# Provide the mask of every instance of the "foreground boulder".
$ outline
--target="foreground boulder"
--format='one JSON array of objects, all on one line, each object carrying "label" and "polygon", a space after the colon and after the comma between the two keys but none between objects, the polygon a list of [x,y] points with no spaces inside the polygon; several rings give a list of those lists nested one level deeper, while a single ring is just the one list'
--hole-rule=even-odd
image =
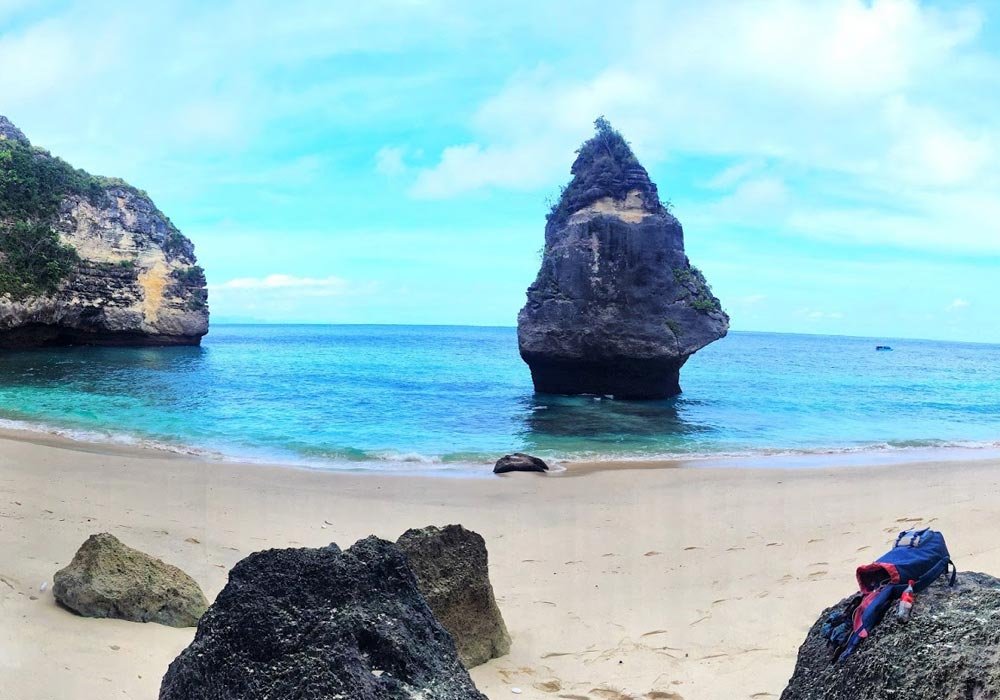
[{"label": "foreground boulder", "polygon": [[7,119],[0,115],[0,348],[20,348],[55,345],[196,345],[209,329],[205,272],[196,263],[193,245],[153,203],[146,193],[120,180],[91,175],[30,144],[28,138]]},{"label": "foreground boulder", "polygon": [[494,473],[499,474],[518,471],[529,472],[545,472],[549,470],[548,464],[541,459],[524,453],[512,453],[504,456],[497,461],[493,469]]},{"label": "foreground boulder", "polygon": [[115,618],[138,622],[154,622],[175,627],[193,627],[207,608],[207,600],[197,583],[180,569],[125,545],[111,534],[104,533],[91,536],[79,549],[70,564],[55,574],[53,592],[57,602],[85,617]]},{"label": "foreground boulder", "polygon": [[319,549],[292,549],[260,551],[240,561],[230,572],[228,583],[201,621],[193,642],[172,662],[161,684],[160,700],[259,700],[284,698],[374,700],[484,700],[460,662],[451,637],[437,621],[421,595],[404,554],[393,544],[370,536],[343,552],[335,544]]},{"label": "foreground boulder", "polygon": [[443,528],[431,527],[407,530],[396,543],[407,556],[421,592],[437,619],[452,636],[463,664],[468,669],[509,653],[511,639],[496,603],[488,571],[488,555],[484,539],[478,534],[458,525],[449,525]]},{"label": "foreground boulder", "polygon": [[547,218],[542,264],[536,279],[527,292],[527,302],[517,318],[520,355],[529,366],[536,391],[544,393],[613,395],[618,398],[648,399],[670,397],[680,392],[679,373],[682,366],[695,351],[726,335],[729,320],[699,270],[691,266],[685,253],[682,226],[661,201],[656,187],[620,133],[602,118],[596,121],[597,133],[581,147],[572,168],[573,178]]},{"label": "foreground boulder", "polygon": [[899,623],[891,611],[849,659],[837,664],[830,664],[831,653],[820,633],[822,623],[832,608],[824,612],[810,630],[799,652],[794,673],[782,695],[781,700],[878,700],[901,698],[944,700],[996,700],[1000,695],[1000,579],[980,573],[960,573],[955,588],[949,588],[943,578],[917,596],[910,621]]}]

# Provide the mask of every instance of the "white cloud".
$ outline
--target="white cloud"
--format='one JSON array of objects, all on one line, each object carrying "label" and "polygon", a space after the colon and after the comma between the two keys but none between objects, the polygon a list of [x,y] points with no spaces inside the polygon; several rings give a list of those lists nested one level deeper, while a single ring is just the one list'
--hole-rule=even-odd
[{"label": "white cloud", "polygon": [[971,305],[969,301],[961,298],[955,298],[946,308],[947,311],[953,311],[963,309],[968,307]]},{"label": "white cloud", "polygon": [[965,250],[1000,250],[1000,217],[974,216],[973,201],[994,210],[1000,183],[1000,72],[997,57],[980,51],[981,14],[972,9],[934,6],[914,0],[779,0],[760,3],[717,2],[641,2],[606,20],[605,33],[617,39],[589,74],[581,75],[576,65],[542,65],[514,74],[503,88],[481,102],[467,124],[472,136],[442,150],[437,163],[418,172],[411,194],[421,197],[449,197],[484,188],[526,189],[551,188],[566,180],[573,150],[590,132],[590,120],[603,113],[632,141],[638,156],[648,167],[667,162],[669,167],[688,155],[732,161],[701,186],[721,192],[718,201],[695,212],[700,225],[756,218],[771,227],[786,226],[794,233],[827,239],[927,249],[955,246]]},{"label": "white cloud", "polygon": [[405,161],[406,150],[404,147],[390,146],[384,146],[375,154],[375,168],[376,172],[382,175],[390,177],[398,176],[406,172],[407,168]]},{"label": "white cloud", "polygon": [[321,278],[300,277],[284,274],[272,274],[262,278],[236,278],[215,286],[218,289],[249,289],[253,290],[294,289],[304,289],[308,288],[329,290],[331,294],[345,293],[350,287],[350,283],[343,278],[332,276]]},{"label": "white cloud", "polygon": [[831,311],[833,312],[813,309],[803,309],[798,312],[799,314],[812,321],[825,320],[838,320],[844,318],[844,314],[839,311]]}]

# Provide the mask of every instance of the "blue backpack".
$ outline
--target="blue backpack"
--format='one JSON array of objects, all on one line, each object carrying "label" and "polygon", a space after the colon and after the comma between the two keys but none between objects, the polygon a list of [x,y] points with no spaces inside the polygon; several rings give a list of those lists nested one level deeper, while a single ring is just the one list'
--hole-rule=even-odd
[{"label": "blue backpack", "polygon": [[845,611],[832,614],[823,626],[823,634],[837,649],[833,660],[842,660],[850,656],[876,625],[881,621],[893,602],[898,599],[911,581],[915,592],[920,592],[929,586],[951,567],[952,571],[949,585],[954,586],[957,574],[942,533],[929,529],[909,530],[900,533],[893,548],[874,562],[858,567],[856,574],[860,592],[852,600]]}]

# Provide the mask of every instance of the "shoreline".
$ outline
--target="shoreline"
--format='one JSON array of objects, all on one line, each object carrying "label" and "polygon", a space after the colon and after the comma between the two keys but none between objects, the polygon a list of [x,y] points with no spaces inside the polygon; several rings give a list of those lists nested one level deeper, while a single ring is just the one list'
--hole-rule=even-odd
[{"label": "shoreline", "polygon": [[17,700],[98,697],[151,698],[169,662],[189,643],[194,630],[77,617],[57,606],[49,589],[40,590],[91,533],[107,532],[190,573],[213,601],[233,564],[252,552],[272,547],[348,545],[371,533],[394,541],[407,528],[460,523],[486,538],[494,590],[514,641],[511,654],[471,670],[478,687],[495,700],[522,688],[522,697],[544,699],[565,695],[596,700],[658,697],[689,700],[778,697],[792,671],[796,650],[820,611],[854,589],[854,567],[879,555],[899,528],[930,523],[944,531],[960,569],[1000,573],[1000,551],[990,533],[1000,506],[1000,460],[937,461],[876,467],[592,469],[572,478],[524,473],[479,479],[445,479],[212,462],[139,450],[101,452],[67,441],[57,445],[0,438],[0,612],[8,622],[0,632],[0,687]]},{"label": "shoreline", "polygon": [[[886,466],[940,462],[978,461],[1000,459],[1000,441],[980,444],[945,444],[938,446],[880,446],[806,450],[782,450],[716,455],[704,453],[695,455],[578,457],[559,458],[543,457],[552,468],[548,475],[572,477],[599,471],[624,471],[670,469],[807,469]],[[9,440],[106,455],[149,456],[167,459],[187,459],[206,463],[270,467],[344,474],[421,477],[471,478],[492,477],[492,461],[474,462],[397,459],[382,459],[302,462],[227,454],[220,451],[139,438],[121,432],[120,438],[99,439],[95,433],[20,420],[0,419],[0,441]]]}]

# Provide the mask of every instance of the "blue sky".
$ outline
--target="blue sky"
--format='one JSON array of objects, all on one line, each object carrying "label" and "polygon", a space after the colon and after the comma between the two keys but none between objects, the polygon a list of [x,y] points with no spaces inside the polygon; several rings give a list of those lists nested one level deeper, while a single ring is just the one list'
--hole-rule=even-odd
[{"label": "blue sky", "polygon": [[299,1],[269,2],[43,2],[0,0],[0,109],[36,143],[95,173],[122,176],[145,190],[193,241],[209,277],[214,320],[512,325],[537,268],[547,204],[566,180],[574,151],[602,113],[622,130],[685,226],[688,255],[705,272],[738,329],[1000,341],[1000,88],[1000,6],[977,3],[832,0],[730,2],[594,2]]}]

